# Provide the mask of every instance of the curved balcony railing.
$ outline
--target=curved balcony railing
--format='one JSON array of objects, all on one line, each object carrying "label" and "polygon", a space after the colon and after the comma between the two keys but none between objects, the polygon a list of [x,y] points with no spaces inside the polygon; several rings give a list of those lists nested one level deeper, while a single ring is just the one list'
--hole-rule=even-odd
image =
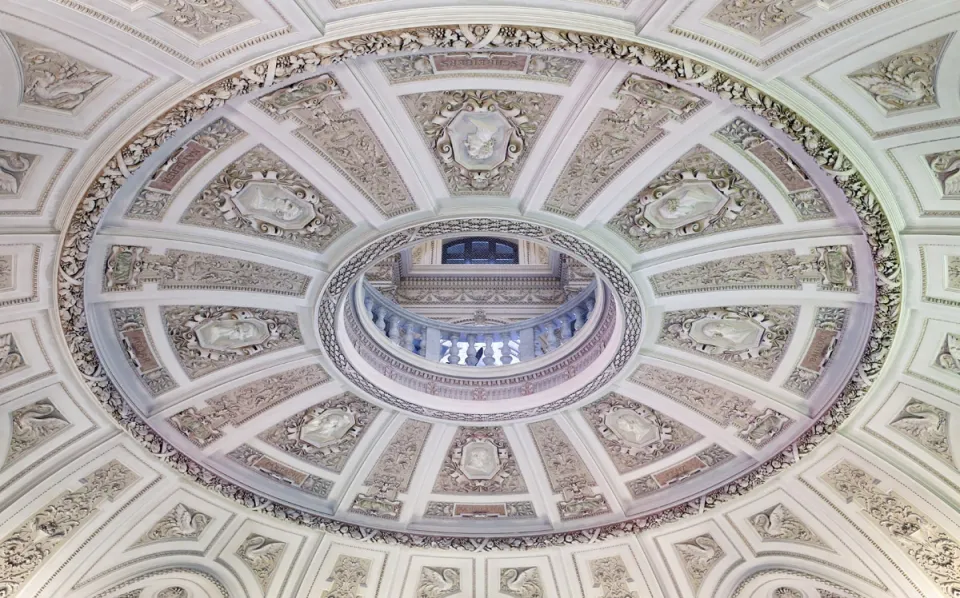
[{"label": "curved balcony railing", "polygon": [[484,367],[511,365],[532,360],[557,350],[570,342],[591,318],[597,303],[599,289],[596,280],[574,297],[548,314],[509,325],[490,326],[444,323],[417,315],[386,298],[366,281],[358,287],[358,303],[362,303],[368,322],[393,344],[435,363],[454,365]]}]

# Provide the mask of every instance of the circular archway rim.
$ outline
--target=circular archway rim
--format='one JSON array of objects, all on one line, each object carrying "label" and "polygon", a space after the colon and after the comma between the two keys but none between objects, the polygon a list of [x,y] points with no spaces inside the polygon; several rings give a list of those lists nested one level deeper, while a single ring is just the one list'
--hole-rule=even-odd
[{"label": "circular archway rim", "polygon": [[[380,237],[358,249],[342,260],[325,281],[317,302],[317,326],[321,344],[328,358],[346,379],[372,397],[397,409],[420,416],[463,423],[501,423],[519,419],[536,418],[580,402],[612,382],[630,361],[639,347],[642,331],[642,304],[639,292],[629,274],[618,262],[597,246],[577,236],[552,226],[524,218],[523,217],[459,217],[432,219],[383,233]],[[434,408],[411,402],[385,390],[358,371],[343,351],[336,324],[342,303],[348,300],[349,290],[368,267],[386,256],[425,241],[473,233],[501,235],[535,241],[564,252],[591,266],[613,292],[624,320],[623,329],[616,351],[602,371],[577,389],[545,404],[516,410],[485,413],[463,413]]]},{"label": "circular archway rim", "polygon": [[[704,62],[641,42],[564,30],[482,24],[439,26],[390,30],[339,39],[269,58],[229,73],[143,126],[103,167],[83,196],[78,198],[61,235],[58,251],[57,307],[66,346],[88,387],[111,416],[143,445],[182,474],[224,496],[265,513],[309,527],[371,542],[475,551],[481,549],[525,549],[595,541],[630,534],[696,514],[750,491],[804,456],[839,427],[879,375],[893,342],[901,311],[900,266],[897,242],[881,204],[853,162],[829,139],[794,110],[761,89]],[[87,260],[87,248],[109,203],[134,169],[185,125],[224,105],[229,100],[354,57],[418,51],[427,48],[468,50],[481,48],[493,49],[578,52],[642,66],[665,77],[709,91],[765,119],[773,127],[782,130],[814,158],[841,189],[860,218],[872,252],[876,270],[876,292],[873,329],[856,372],[830,408],[793,445],[734,482],[700,496],[700,500],[671,507],[660,512],[574,532],[558,532],[522,537],[459,536],[455,537],[414,534],[350,524],[280,504],[223,479],[164,440],[124,402],[124,398],[104,372],[93,345],[84,315],[83,278]]]}]

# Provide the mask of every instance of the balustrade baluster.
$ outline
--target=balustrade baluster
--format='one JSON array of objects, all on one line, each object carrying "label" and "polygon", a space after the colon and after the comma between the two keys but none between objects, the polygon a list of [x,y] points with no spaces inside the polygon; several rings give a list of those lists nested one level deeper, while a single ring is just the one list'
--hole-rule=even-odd
[{"label": "balustrade baluster", "polygon": [[478,361],[476,345],[476,334],[467,334],[467,346],[465,363],[469,366],[473,366],[477,365]]}]

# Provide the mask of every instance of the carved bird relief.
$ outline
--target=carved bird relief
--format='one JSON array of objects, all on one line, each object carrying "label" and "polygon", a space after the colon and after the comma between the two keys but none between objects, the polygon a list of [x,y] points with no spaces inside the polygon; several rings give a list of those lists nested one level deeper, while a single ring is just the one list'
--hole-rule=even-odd
[{"label": "carved bird relief", "polygon": [[460,575],[459,570],[451,568],[444,568],[424,567],[421,572],[421,576],[416,595],[417,598],[445,598],[454,594],[460,591]]},{"label": "carved bird relief", "polygon": [[537,568],[533,567],[527,568],[515,568],[505,569],[501,571],[501,576],[500,591],[515,598],[543,598],[544,594],[543,588]]}]

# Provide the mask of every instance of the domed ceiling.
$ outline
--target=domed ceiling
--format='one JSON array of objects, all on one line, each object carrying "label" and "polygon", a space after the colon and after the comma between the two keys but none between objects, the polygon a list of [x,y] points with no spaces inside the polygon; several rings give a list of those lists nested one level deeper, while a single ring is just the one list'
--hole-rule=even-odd
[{"label": "domed ceiling", "polygon": [[[115,195],[89,243],[83,298],[89,332],[100,361],[127,403],[164,440],[210,474],[303,513],[375,528],[441,535],[539,535],[633,521],[641,527],[683,512],[663,510],[695,501],[780,455],[826,413],[855,372],[871,331],[876,294],[872,249],[857,215],[834,182],[796,143],[758,117],[703,89],[670,81],[650,69],[588,56],[491,50],[479,54],[439,51],[357,58],[241,96],[183,128],[160,146]],[[591,319],[611,323],[577,336],[598,338],[603,352],[574,352],[572,360],[542,356],[540,369],[467,372],[450,364],[425,372],[418,359],[390,358],[388,335],[347,334],[353,320],[368,318],[349,292],[367,269],[395,261],[396,252],[469,235],[514,239],[565,252],[597,273],[609,296],[594,308]],[[482,216],[488,203],[512,217]],[[463,392],[445,391],[470,375]]]},{"label": "domed ceiling", "polygon": [[[199,597],[222,596],[609,598],[732,596],[802,598],[953,595],[960,586],[954,415],[958,412],[960,250],[952,231],[960,189],[957,17],[944,2],[712,1],[503,5],[514,25],[443,25],[451,21],[490,22],[489,7],[426,7],[410,2],[223,1],[44,0],[42,8],[18,1],[0,9],[0,61],[17,93],[0,92],[0,412],[0,586],[0,596]],[[502,243],[517,252],[514,264],[446,264],[445,244],[470,238]],[[92,22],[105,36],[97,43],[82,33]],[[841,49],[840,31],[858,42]]]}]

